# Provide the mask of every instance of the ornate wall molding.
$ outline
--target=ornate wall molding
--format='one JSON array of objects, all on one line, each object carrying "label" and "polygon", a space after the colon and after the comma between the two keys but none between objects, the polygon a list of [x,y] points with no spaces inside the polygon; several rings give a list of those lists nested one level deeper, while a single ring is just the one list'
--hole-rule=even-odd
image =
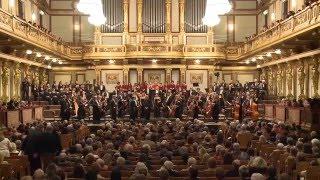
[{"label": "ornate wall molding", "polygon": [[314,94],[313,98],[314,96],[314,98],[318,98],[320,97],[318,92],[319,88],[319,73],[320,75],[319,68],[320,58],[318,55],[317,57],[313,57],[312,73],[311,71],[312,75],[312,82]]},{"label": "ornate wall molding", "polygon": [[10,74],[10,70],[9,68],[10,66],[8,61],[3,61],[2,64],[2,69],[1,73],[2,85],[1,83],[2,89],[2,95],[1,99],[3,102],[7,102],[9,100],[8,91],[9,82]]}]

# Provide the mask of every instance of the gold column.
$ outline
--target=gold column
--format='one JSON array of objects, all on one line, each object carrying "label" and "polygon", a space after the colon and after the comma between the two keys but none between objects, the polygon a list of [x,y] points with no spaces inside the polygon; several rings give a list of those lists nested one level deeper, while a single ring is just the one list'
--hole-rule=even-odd
[{"label": "gold column", "polygon": [[319,88],[319,61],[320,61],[319,57],[314,57],[313,61],[312,72],[312,82],[314,93],[313,98],[318,98],[320,97],[318,92]]},{"label": "gold column", "polygon": [[137,76],[138,83],[142,83],[143,81],[143,68],[137,68],[137,74],[138,78]]},{"label": "gold column", "polygon": [[4,61],[2,64],[2,69],[1,74],[2,82],[1,87],[2,85],[2,95],[1,100],[4,102],[8,102],[9,99],[8,94],[8,89],[10,73],[9,65],[7,61]]},{"label": "gold column", "polygon": [[180,13],[180,33],[184,33],[185,32],[184,25],[184,16],[185,12],[184,14],[185,8],[185,0],[181,0],[179,1]]},{"label": "gold column", "polygon": [[185,0],[179,0],[179,4],[180,12],[179,11],[180,16],[179,31],[180,29],[179,42],[181,44],[185,44],[184,39],[185,29],[184,25],[185,26],[184,20],[185,18],[184,14],[186,13],[184,13],[185,9]]},{"label": "gold column", "polygon": [[267,70],[268,69],[265,68],[261,69],[260,80],[261,81],[262,80],[266,80],[267,78],[266,79],[267,75]]},{"label": "gold column", "polygon": [[299,77],[297,77],[300,89],[299,99],[304,99],[306,97],[305,94],[305,80],[306,76],[304,62],[305,61],[301,60],[298,63],[297,72],[297,76]]},{"label": "gold column", "polygon": [[14,87],[13,92],[13,96],[16,100],[20,100],[20,90],[21,80],[21,76],[20,63],[14,63],[13,68],[13,85],[14,83],[13,89]]},{"label": "gold column", "polygon": [[101,31],[99,30],[102,30],[98,27],[95,27],[94,36],[94,41],[96,45],[102,44],[101,43]]},{"label": "gold column", "polygon": [[137,10],[138,12],[137,16],[138,14],[137,20],[138,18],[138,31],[137,29],[138,33],[142,33],[142,10],[143,0],[137,0]]},{"label": "gold column", "polygon": [[269,67],[267,72],[267,76],[268,88],[268,93],[271,95],[273,95],[273,91],[272,80],[272,71],[271,67]]},{"label": "gold column", "polygon": [[39,74],[39,67],[35,67],[34,71],[35,69],[34,74],[34,79],[35,85],[40,85]]},{"label": "gold column", "polygon": [[128,26],[129,28],[129,14],[128,16],[129,10],[129,0],[124,0],[123,3],[124,20],[124,32],[127,33],[128,33],[129,29]]},{"label": "gold column", "polygon": [[214,68],[210,68],[209,70],[208,68],[208,88],[212,87],[213,83],[214,75]]},{"label": "gold column", "polygon": [[172,43],[171,32],[171,0],[166,0],[166,30],[167,42],[171,44]]},{"label": "gold column", "polygon": [[214,34],[213,27],[208,27],[207,36],[207,40],[208,44],[213,44],[214,43],[213,40]]},{"label": "gold column", "polygon": [[291,63],[287,63],[286,68],[287,68],[286,71],[286,83],[288,91],[287,96],[288,99],[293,99],[294,97],[292,92],[293,88],[293,67]]},{"label": "gold column", "polygon": [[124,31],[123,35],[124,37],[123,39],[124,43],[122,44],[126,44],[128,43],[128,39],[129,25],[129,0],[125,0],[123,1],[123,5],[124,21]]},{"label": "gold column", "polygon": [[101,82],[101,77],[100,79],[101,73],[101,69],[97,68],[95,68],[96,79],[96,83],[97,83]]},{"label": "gold column", "polygon": [[168,82],[168,83],[172,81],[172,69],[171,68],[167,68],[166,71],[166,82]]},{"label": "gold column", "polygon": [[123,82],[124,84],[128,84],[129,82],[129,68],[125,67],[123,70]]},{"label": "gold column", "polygon": [[276,79],[277,83],[277,95],[280,96],[285,96],[284,91],[283,83],[284,81],[284,75],[282,65],[278,64],[277,67],[277,81]]},{"label": "gold column", "polygon": [[180,68],[180,83],[186,83],[186,68]]},{"label": "gold column", "polygon": [[272,91],[274,96],[277,96],[278,92],[277,94],[277,72],[276,67],[272,67],[272,77],[271,75],[272,83]]}]

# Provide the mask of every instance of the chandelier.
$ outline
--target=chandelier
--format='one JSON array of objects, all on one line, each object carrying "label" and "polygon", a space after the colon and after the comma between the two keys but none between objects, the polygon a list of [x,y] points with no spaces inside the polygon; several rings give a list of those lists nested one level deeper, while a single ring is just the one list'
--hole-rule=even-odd
[{"label": "chandelier", "polygon": [[207,0],[206,6],[205,15],[202,20],[203,24],[208,25],[206,26],[212,27],[219,24],[220,23],[220,19],[218,15],[222,15],[228,13],[231,9],[232,8],[231,5],[228,0]]},{"label": "chandelier", "polygon": [[92,24],[96,26],[99,26],[105,23],[106,19],[106,18],[103,13],[101,0],[80,0],[77,6],[78,11],[85,14],[89,14],[88,21],[91,25]]}]

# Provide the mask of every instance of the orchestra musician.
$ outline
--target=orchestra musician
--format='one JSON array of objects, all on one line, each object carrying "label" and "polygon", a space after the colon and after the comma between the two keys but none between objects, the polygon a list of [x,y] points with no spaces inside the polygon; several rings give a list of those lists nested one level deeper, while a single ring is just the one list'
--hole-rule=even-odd
[{"label": "orchestra musician", "polygon": [[110,102],[110,112],[111,118],[112,120],[116,120],[117,118],[117,107],[116,96],[114,95],[113,94]]}]

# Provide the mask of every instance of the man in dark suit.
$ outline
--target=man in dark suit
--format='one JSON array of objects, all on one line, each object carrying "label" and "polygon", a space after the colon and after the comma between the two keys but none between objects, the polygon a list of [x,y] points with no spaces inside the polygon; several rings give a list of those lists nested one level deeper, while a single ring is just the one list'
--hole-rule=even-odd
[{"label": "man in dark suit", "polygon": [[117,103],[115,97],[116,99],[115,95],[113,95],[111,100],[110,103],[110,107],[111,119],[116,120],[117,116]]},{"label": "man in dark suit", "polygon": [[146,97],[143,102],[142,105],[143,114],[143,118],[146,120],[150,120],[151,106],[151,102],[149,98],[150,97]]},{"label": "man in dark suit", "polygon": [[182,99],[181,99],[177,101],[176,106],[175,114],[175,118],[177,118],[181,119],[182,118],[183,110],[183,104]]},{"label": "man in dark suit", "polygon": [[28,78],[24,78],[24,80],[22,82],[22,87],[21,85],[22,91],[22,99],[26,101],[29,100],[29,88],[30,84],[27,79]]},{"label": "man in dark suit", "polygon": [[71,112],[70,105],[71,107],[70,101],[65,94],[64,96],[63,94],[62,100],[60,102],[61,107],[60,108],[60,114],[61,120],[69,120],[70,118]]},{"label": "man in dark suit", "polygon": [[135,121],[135,120],[137,116],[137,103],[134,97],[132,97],[130,101],[129,107],[130,119],[130,120]]},{"label": "man in dark suit", "polygon": [[101,111],[101,107],[99,102],[96,96],[94,96],[91,103],[92,108],[93,112],[93,123],[97,123],[96,124],[100,123],[101,116],[102,112]]}]

